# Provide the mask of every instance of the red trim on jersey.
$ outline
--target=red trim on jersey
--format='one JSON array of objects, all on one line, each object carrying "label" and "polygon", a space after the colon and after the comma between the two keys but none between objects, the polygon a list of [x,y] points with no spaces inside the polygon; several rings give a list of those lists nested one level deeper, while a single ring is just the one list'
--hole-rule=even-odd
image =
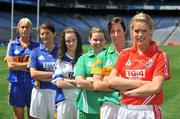
[{"label": "red trim on jersey", "polygon": [[[120,74],[123,77],[129,79],[135,79],[133,80],[139,79],[148,81],[152,81],[153,77],[158,76],[164,76],[166,80],[169,80],[170,78],[169,63],[166,55],[162,50],[158,49],[157,44],[153,41],[149,47],[145,52],[144,54],[140,55],[138,53],[136,49],[136,47],[129,48],[121,51],[120,55],[116,63],[115,68]],[[149,105],[147,104],[161,105],[163,101],[163,94],[161,90],[160,92],[155,95],[146,97],[136,97],[124,95],[121,101],[125,104],[140,105],[145,105],[143,104]]]}]

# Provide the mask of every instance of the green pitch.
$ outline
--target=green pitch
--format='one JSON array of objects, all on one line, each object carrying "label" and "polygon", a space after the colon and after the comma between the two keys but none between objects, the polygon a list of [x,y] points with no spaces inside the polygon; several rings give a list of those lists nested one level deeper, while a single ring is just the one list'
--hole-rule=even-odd
[{"label": "green pitch", "polygon": [[[164,103],[162,107],[163,109],[163,119],[179,119],[180,115],[180,92],[180,78],[179,80],[180,74],[180,57],[179,50],[180,52],[180,47],[164,46],[162,46],[162,49],[167,53],[169,58],[170,64],[171,80],[166,82],[165,83],[163,88],[164,92]],[[0,119],[13,119],[13,113],[12,109],[8,104],[8,81],[6,80],[7,72],[7,67],[3,60],[6,53],[6,47],[0,47]],[[89,46],[85,46],[84,49],[87,50]]]}]

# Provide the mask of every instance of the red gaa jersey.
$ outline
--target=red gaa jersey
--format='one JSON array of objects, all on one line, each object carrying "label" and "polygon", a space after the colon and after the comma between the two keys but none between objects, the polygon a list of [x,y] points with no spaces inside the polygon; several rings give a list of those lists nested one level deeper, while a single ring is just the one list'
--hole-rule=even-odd
[{"label": "red gaa jersey", "polygon": [[[121,76],[127,79],[134,80],[143,80],[150,81],[156,76],[164,76],[166,80],[169,80],[170,78],[169,67],[169,63],[166,54],[162,50],[158,49],[157,44],[153,41],[147,50],[143,55],[139,55],[135,47],[130,48],[128,49],[124,49],[120,54],[115,66],[115,69],[119,72]],[[163,94],[161,90],[159,93],[151,96],[145,97],[138,97],[123,95],[122,100],[121,100],[123,104],[140,105],[145,105],[152,104],[161,105],[163,101]]]}]

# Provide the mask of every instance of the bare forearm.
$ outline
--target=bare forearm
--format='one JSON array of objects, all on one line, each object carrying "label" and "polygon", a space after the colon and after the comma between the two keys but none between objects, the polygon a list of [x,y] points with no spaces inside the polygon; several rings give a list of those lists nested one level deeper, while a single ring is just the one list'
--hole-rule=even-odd
[{"label": "bare forearm", "polygon": [[109,80],[110,86],[112,88],[118,90],[127,90],[137,88],[148,83],[149,83],[149,81],[135,80],[127,79],[120,77],[114,77],[110,76],[109,78],[112,80]]},{"label": "bare forearm", "polygon": [[50,81],[52,77],[52,72],[42,71],[35,70],[37,71],[32,73],[31,71],[31,77],[37,80],[50,82]]},{"label": "bare forearm", "polygon": [[114,90],[109,87],[109,83],[108,82],[100,81],[96,81],[93,83],[94,89],[94,90],[99,91],[112,91]]},{"label": "bare forearm", "polygon": [[68,89],[75,88],[76,88],[76,85],[75,85],[64,80],[58,81],[60,80],[56,81],[56,83],[57,87],[62,88]]},{"label": "bare forearm", "polygon": [[80,88],[88,90],[94,90],[93,85],[94,84],[90,81],[86,80],[80,80],[82,81],[77,81],[77,86]]},{"label": "bare forearm", "polygon": [[63,80],[75,86],[77,86],[75,79],[65,79]]},{"label": "bare forearm", "polygon": [[141,97],[153,95],[157,93],[161,90],[161,87],[157,88],[154,86],[154,83],[150,83],[148,84],[135,89],[128,91],[124,92],[125,95],[136,96],[140,96]]},{"label": "bare forearm", "polygon": [[28,62],[18,63],[20,62],[9,62],[8,64],[8,68],[12,70],[17,70],[28,71],[27,68]]}]

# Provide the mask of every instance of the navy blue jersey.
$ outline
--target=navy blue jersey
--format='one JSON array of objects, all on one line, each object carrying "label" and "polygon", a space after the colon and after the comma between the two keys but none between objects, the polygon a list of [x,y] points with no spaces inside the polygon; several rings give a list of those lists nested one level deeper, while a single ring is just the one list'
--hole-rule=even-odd
[{"label": "navy blue jersey", "polygon": [[[40,47],[37,48],[32,51],[30,58],[30,62],[29,67],[32,68],[37,69],[35,70],[48,71],[53,71],[54,69],[57,58],[58,51],[58,47],[56,45],[52,51],[48,51],[44,46],[45,45],[41,44]],[[40,81],[40,89],[55,89],[55,85],[54,85],[50,82]]]},{"label": "navy blue jersey", "polygon": [[[22,47],[21,43],[19,39],[20,38],[16,38],[16,39],[10,42],[9,42],[7,50],[6,58],[4,59],[7,59],[9,57],[15,57],[17,60],[17,62],[25,62],[29,61],[29,57],[32,50],[38,47],[39,47],[39,43],[37,42],[33,42],[35,41],[30,40],[30,42],[29,46],[25,47]],[[18,71],[13,70],[9,70],[8,77],[7,79],[11,82],[13,82],[28,81],[28,82],[32,80],[31,76],[30,78],[30,73],[28,72],[18,70]]]}]

